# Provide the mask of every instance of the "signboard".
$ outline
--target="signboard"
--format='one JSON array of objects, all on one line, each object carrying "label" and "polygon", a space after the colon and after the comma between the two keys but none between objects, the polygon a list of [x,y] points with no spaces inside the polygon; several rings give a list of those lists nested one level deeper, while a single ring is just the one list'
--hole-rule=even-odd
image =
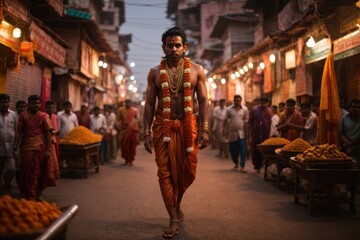
[{"label": "signboard", "polygon": [[59,44],[50,36],[42,29],[33,22],[31,22],[30,27],[30,38],[33,42],[35,51],[47,59],[60,66],[65,66],[66,49]]},{"label": "signboard", "polygon": [[357,30],[343,37],[338,39],[333,42],[334,50],[334,60],[338,60],[344,58],[360,53],[360,30]]},{"label": "signboard", "polygon": [[63,16],[64,9],[63,6],[63,1],[61,0],[47,0],[48,4],[51,5],[54,10],[61,16]]},{"label": "signboard", "polygon": [[0,22],[0,43],[12,49],[13,51],[18,52],[19,48],[19,39],[15,38],[14,38],[12,33],[14,28],[15,27],[11,25],[4,20]]},{"label": "signboard", "polygon": [[325,38],[317,42],[313,48],[310,48],[306,47],[305,57],[306,61],[306,64],[312,63],[326,58],[330,52],[331,46],[331,40],[327,38]]},{"label": "signboard", "polygon": [[29,1],[27,0],[4,0],[4,9],[9,13],[19,19],[27,23],[28,21],[29,23],[29,8],[30,10]]},{"label": "signboard", "polygon": [[294,50],[287,51],[285,54],[285,65],[286,69],[291,69],[296,67],[295,54],[295,50],[293,49]]}]

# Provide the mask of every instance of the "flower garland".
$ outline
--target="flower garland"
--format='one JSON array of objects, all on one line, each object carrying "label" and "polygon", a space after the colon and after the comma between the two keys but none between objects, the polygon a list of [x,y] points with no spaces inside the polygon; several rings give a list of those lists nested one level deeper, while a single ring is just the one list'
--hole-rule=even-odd
[{"label": "flower garland", "polygon": [[[184,77],[183,81],[184,101],[184,113],[185,111],[184,122],[185,135],[186,151],[191,152],[195,149],[193,148],[192,127],[192,121],[193,103],[191,93],[190,68],[190,58],[184,58]],[[170,137],[171,119],[170,121],[171,107],[171,101],[169,85],[169,81],[166,70],[166,59],[163,59],[160,64],[160,71],[161,85],[163,93],[163,106],[164,128],[164,135],[163,142],[170,142],[171,138]]]}]

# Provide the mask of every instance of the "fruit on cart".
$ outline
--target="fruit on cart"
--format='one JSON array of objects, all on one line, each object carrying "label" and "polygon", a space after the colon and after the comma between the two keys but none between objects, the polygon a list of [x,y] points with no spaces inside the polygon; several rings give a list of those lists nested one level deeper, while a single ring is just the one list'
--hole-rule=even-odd
[{"label": "fruit on cart", "polygon": [[34,231],[44,230],[47,227],[53,222],[60,217],[62,213],[55,203],[50,203],[46,201],[39,201],[20,199],[15,199],[8,195],[3,195],[5,196],[0,197],[0,236],[16,235]]},{"label": "fruit on cart", "polygon": [[303,154],[299,154],[296,156],[296,160],[303,161],[303,162],[310,161],[329,161],[346,160],[348,159],[347,155],[339,150],[336,145],[332,144],[333,145],[325,144],[321,144],[323,145],[318,145],[310,148],[302,153]]},{"label": "fruit on cart", "polygon": [[99,142],[102,140],[102,136],[94,133],[90,130],[87,128],[83,126],[77,126],[68,133],[64,138],[60,139],[60,143],[63,144],[81,145],[90,144],[94,143]]}]

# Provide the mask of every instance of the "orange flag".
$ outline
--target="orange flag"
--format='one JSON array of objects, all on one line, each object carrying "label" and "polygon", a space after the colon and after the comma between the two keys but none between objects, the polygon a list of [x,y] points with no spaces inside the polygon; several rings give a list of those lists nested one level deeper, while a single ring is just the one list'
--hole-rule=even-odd
[{"label": "orange flag", "polygon": [[320,113],[318,125],[318,129],[317,140],[318,144],[323,144],[327,143],[332,144],[339,146],[339,139],[340,117],[340,105],[339,94],[337,84],[336,75],[334,67],[334,63],[333,52],[331,51],[328,56],[325,63],[323,71],[321,87],[320,108]]}]

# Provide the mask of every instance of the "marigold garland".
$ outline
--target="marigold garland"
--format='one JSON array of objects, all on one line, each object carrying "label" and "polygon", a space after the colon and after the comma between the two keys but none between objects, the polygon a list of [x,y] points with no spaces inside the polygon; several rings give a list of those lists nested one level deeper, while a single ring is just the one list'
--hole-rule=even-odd
[{"label": "marigold garland", "polygon": [[[193,103],[191,93],[190,68],[190,58],[184,58],[184,76],[183,80],[184,102],[184,111],[185,115],[184,118],[185,142],[187,147],[186,152],[193,152],[192,124]],[[163,59],[160,64],[160,71],[161,85],[163,93],[163,106],[164,128],[164,137],[163,141],[168,142],[171,140],[170,137],[171,119],[170,121],[171,109],[171,101],[169,85],[169,81],[166,70],[166,59]]]}]

